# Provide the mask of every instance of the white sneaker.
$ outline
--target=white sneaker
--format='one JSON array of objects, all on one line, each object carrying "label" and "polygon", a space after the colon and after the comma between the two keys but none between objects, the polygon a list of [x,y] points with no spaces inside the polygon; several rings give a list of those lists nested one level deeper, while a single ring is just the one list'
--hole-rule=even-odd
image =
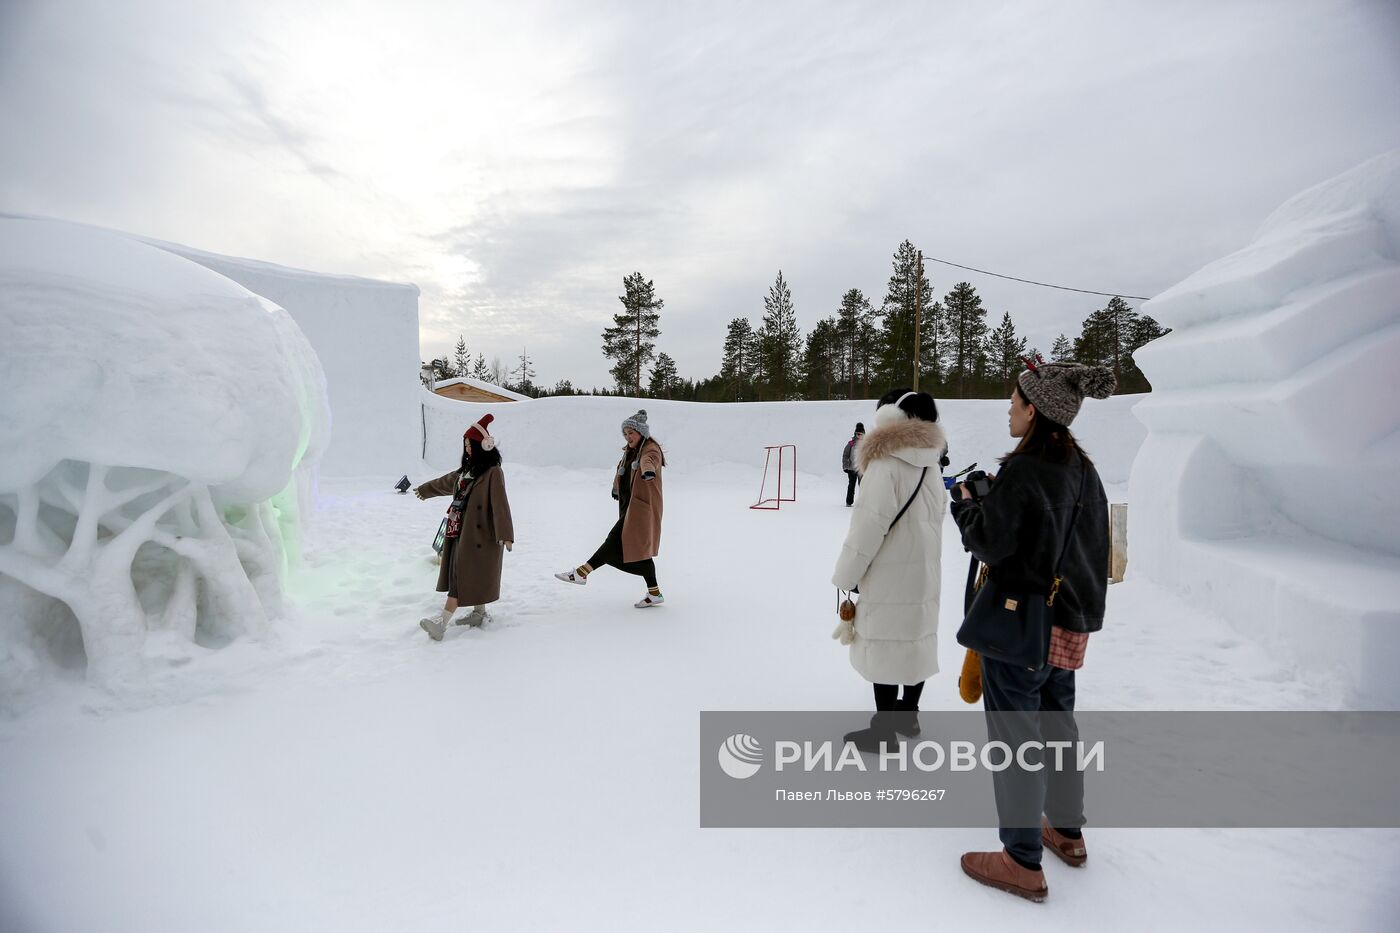
[{"label": "white sneaker", "polygon": [[649,608],[663,605],[665,601],[664,596],[658,595],[654,596],[649,594],[634,604],[634,608]]},{"label": "white sneaker", "polygon": [[484,608],[480,609],[474,609],[469,613],[455,620],[455,625],[464,625],[474,627],[480,627],[491,618]]},{"label": "white sneaker", "polygon": [[586,585],[587,576],[578,576],[576,568],[563,572],[554,574],[555,578],[567,583],[582,585]]},{"label": "white sneaker", "polygon": [[444,621],[439,617],[430,617],[420,620],[420,627],[435,641],[442,641],[446,626]]}]

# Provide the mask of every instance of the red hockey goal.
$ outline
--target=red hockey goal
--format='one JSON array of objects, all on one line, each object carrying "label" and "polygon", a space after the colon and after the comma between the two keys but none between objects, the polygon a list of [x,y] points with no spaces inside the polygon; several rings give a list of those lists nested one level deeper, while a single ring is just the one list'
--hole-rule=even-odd
[{"label": "red hockey goal", "polygon": [[[765,446],[765,460],[763,477],[758,501],[749,508],[758,510],[778,510],[783,502],[795,502],[796,470],[797,455],[795,444]],[[771,468],[776,460],[776,473],[775,492],[771,495],[767,495],[767,483]],[[787,474],[786,490],[784,490],[784,478]]]}]

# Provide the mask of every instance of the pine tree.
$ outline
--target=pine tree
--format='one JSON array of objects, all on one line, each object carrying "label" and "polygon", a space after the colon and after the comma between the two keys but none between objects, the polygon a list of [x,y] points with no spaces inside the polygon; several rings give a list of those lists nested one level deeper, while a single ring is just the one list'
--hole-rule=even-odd
[{"label": "pine tree", "polygon": [[466,346],[463,335],[459,335],[454,354],[454,364],[455,376],[460,377],[466,377],[470,375],[471,359]]},{"label": "pine tree", "polygon": [[1073,360],[1073,350],[1069,341],[1062,332],[1055,340],[1052,345],[1051,352],[1051,362],[1065,362]]},{"label": "pine tree", "polygon": [[1135,359],[1135,352],[1149,342],[1170,332],[1148,315],[1137,313],[1127,329],[1123,358],[1123,374],[1120,381],[1119,391],[1126,393],[1151,391],[1151,386],[1145,375],[1138,366]]},{"label": "pine tree", "polygon": [[556,384],[551,393],[556,396],[572,396],[578,394],[570,380],[566,379],[561,379]]},{"label": "pine tree", "polygon": [[471,377],[481,381],[489,381],[491,374],[484,357],[483,353],[478,353],[471,371]]},{"label": "pine tree", "polygon": [[614,325],[603,332],[603,355],[616,362],[610,371],[619,389],[631,389],[636,396],[642,395],[641,378],[644,365],[655,358],[655,341],[659,336],[659,312],[665,303],[655,295],[654,283],[644,278],[640,272],[634,272],[623,279],[624,294],[618,297],[624,308],[623,312],[614,315]]},{"label": "pine tree", "polygon": [[1004,312],[1000,325],[992,331],[987,341],[988,351],[989,374],[993,381],[1000,381],[1003,395],[1009,395],[1013,381],[1022,369],[1022,358],[1027,355],[1027,347],[1025,338],[1018,338],[1012,321],[1008,313]]},{"label": "pine tree", "polygon": [[434,359],[431,364],[434,372],[434,377],[437,382],[445,381],[457,377],[450,363],[445,359]]},{"label": "pine tree", "polygon": [[988,327],[986,321],[987,312],[974,288],[968,282],[959,282],[943,299],[943,313],[946,324],[946,334],[943,343],[944,374],[946,383],[950,388],[956,386],[958,398],[966,398],[970,384],[974,384],[979,371],[985,371]]},{"label": "pine tree", "polygon": [[872,398],[871,384],[873,379],[877,378],[881,346],[881,333],[872,317],[861,323],[857,340],[857,367],[860,373],[861,387],[861,398]]},{"label": "pine tree", "polygon": [[863,362],[868,366],[869,358],[863,358],[862,350],[864,349],[862,338],[863,329],[869,328],[873,313],[871,303],[859,289],[853,288],[844,293],[835,321],[836,335],[842,346],[841,358],[844,365],[843,377],[847,384],[848,398],[856,398],[856,381]]},{"label": "pine tree", "polygon": [[650,386],[649,390],[652,396],[670,399],[673,391],[679,383],[675,362],[666,352],[660,352],[652,369]]},{"label": "pine tree", "polygon": [[881,307],[882,329],[879,351],[879,374],[884,381],[896,384],[912,384],[915,364],[915,322],[917,313],[919,337],[918,360],[921,388],[931,389],[940,383],[939,342],[943,332],[942,308],[932,301],[932,289],[926,277],[919,277],[917,252],[910,241],[904,240],[894,253],[891,276],[887,285],[887,293]]},{"label": "pine tree", "polygon": [[804,358],[804,367],[806,378],[805,398],[810,399],[831,399],[832,387],[842,381],[843,368],[842,342],[836,319],[828,318],[818,322],[807,337]]},{"label": "pine tree", "polygon": [[788,398],[789,385],[796,385],[798,359],[801,337],[795,318],[792,296],[780,270],[764,301],[765,312],[758,338],[764,381],[775,391],[778,401]]},{"label": "pine tree", "polygon": [[1116,295],[1105,307],[1094,312],[1083,322],[1081,334],[1074,342],[1074,361],[1084,364],[1111,367],[1119,387],[1117,391],[1123,391],[1123,363],[1133,349],[1131,339],[1142,326],[1139,314]]},{"label": "pine tree", "polygon": [[518,358],[518,364],[510,373],[516,377],[516,391],[526,395],[532,394],[534,387],[533,380],[535,373],[530,359],[525,348],[522,348],[522,352]]},{"label": "pine tree", "polygon": [[747,318],[736,318],[730,321],[724,343],[720,377],[731,385],[729,393],[733,398],[741,398],[752,384],[757,360],[757,337]]}]

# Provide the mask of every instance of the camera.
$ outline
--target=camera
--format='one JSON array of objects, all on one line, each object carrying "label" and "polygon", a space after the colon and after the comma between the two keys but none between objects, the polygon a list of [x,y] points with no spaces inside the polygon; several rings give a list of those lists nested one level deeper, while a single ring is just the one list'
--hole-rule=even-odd
[{"label": "camera", "polygon": [[[972,499],[979,500],[989,493],[992,481],[987,475],[985,471],[975,470],[968,473],[961,481],[969,490]],[[950,491],[950,495],[955,500],[961,498],[956,485]]]}]

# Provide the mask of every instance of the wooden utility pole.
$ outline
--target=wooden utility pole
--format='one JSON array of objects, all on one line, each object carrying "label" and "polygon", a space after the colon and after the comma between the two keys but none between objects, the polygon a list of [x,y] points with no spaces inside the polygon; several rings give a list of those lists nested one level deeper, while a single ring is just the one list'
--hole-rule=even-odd
[{"label": "wooden utility pole", "polygon": [[921,249],[917,254],[916,278],[914,284],[914,296],[915,304],[914,327],[913,373],[912,387],[915,392],[919,391],[920,366],[922,294],[923,263]]}]

